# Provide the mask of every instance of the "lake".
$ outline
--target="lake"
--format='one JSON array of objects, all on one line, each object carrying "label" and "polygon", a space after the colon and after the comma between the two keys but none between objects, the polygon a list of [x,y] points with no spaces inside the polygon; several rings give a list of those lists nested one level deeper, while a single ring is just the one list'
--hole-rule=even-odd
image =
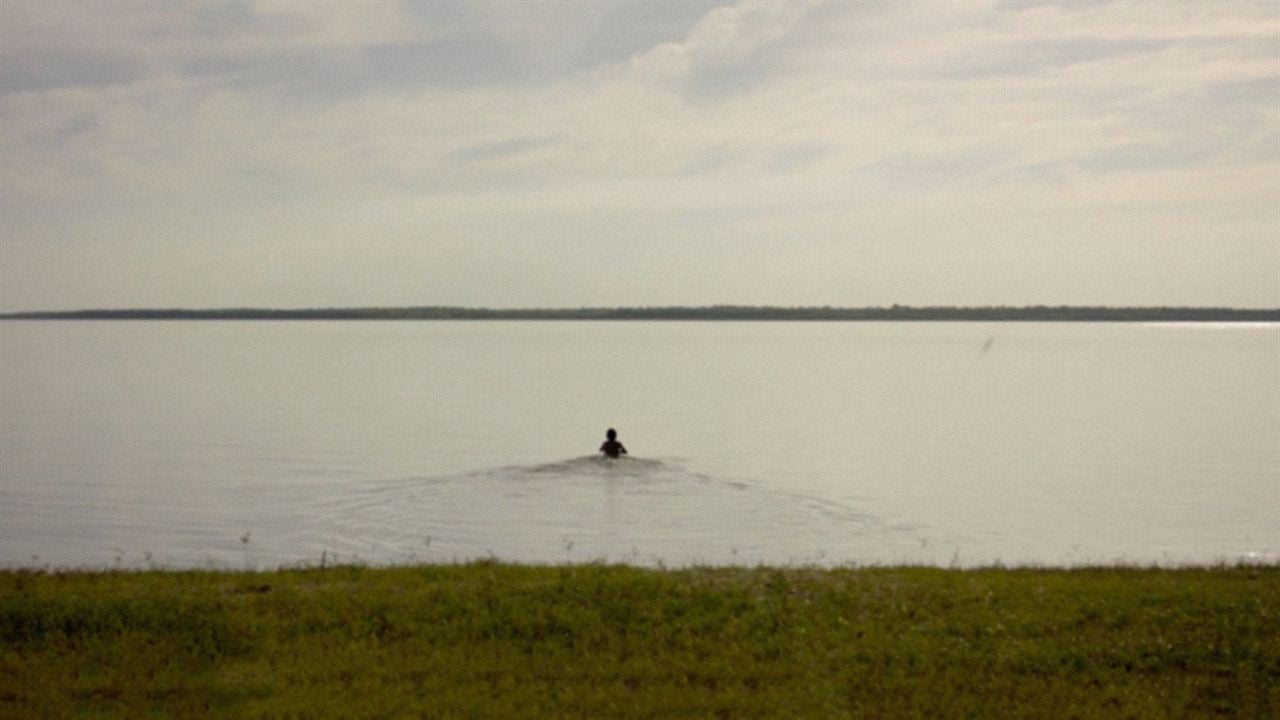
[{"label": "lake", "polygon": [[[1280,561],[1280,324],[621,322],[12,322],[0,323],[0,567],[271,567],[342,562],[377,564],[462,561],[479,558],[541,563],[607,561],[651,566],[789,564],[1073,565],[1103,563],[1162,564]],[[617,462],[596,457],[609,426],[632,453]]]}]

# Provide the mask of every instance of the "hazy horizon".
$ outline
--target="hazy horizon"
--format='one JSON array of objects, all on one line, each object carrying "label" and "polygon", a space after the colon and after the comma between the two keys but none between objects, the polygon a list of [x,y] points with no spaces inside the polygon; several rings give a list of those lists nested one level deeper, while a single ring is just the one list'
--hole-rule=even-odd
[{"label": "hazy horizon", "polygon": [[965,3],[687,2],[676,3],[392,2],[365,4],[232,0],[212,3],[6,2],[0,13],[0,313],[94,309],[388,307],[546,308],[739,305],[768,306],[1072,306],[1280,308],[1280,5],[1264,3],[969,2]]},{"label": "hazy horizon", "polygon": [[901,303],[859,306],[813,305],[751,305],[735,303],[718,303],[706,305],[674,304],[670,305],[566,306],[485,307],[481,306],[431,305],[378,306],[370,305],[330,306],[236,306],[182,307],[89,307],[60,310],[36,309],[17,311],[0,311],[0,317],[35,314],[73,315],[79,313],[204,313],[265,312],[272,313],[370,311],[395,310],[452,310],[472,312],[511,312],[516,313],[602,311],[677,311],[681,310],[702,311],[729,309],[772,311],[805,310],[840,311],[885,310],[974,310],[1046,310],[1063,309],[1088,310],[1164,310],[1270,312],[1280,312],[1280,307],[1239,308],[1226,306],[1153,306],[1063,305],[1034,304],[1030,305],[993,305],[973,306],[951,305],[909,305]]}]

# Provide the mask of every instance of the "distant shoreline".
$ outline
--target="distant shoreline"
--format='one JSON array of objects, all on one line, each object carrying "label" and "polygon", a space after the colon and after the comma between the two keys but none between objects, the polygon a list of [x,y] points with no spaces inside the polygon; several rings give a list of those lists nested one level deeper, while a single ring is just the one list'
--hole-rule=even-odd
[{"label": "distant shoreline", "polygon": [[669,321],[1001,321],[1024,322],[1280,322],[1280,309],[1250,309],[1186,307],[1024,306],[1020,307],[921,307],[903,306],[848,308],[830,307],[716,306],[688,306],[543,309],[496,309],[441,306],[289,309],[244,308],[204,309],[92,309],[69,311],[43,311],[0,314],[0,320],[425,320],[438,321],[476,320]]}]

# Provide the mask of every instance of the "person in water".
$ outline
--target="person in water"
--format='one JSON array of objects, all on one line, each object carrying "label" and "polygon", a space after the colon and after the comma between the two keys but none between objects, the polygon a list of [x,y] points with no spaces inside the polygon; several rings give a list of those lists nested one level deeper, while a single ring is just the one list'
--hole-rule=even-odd
[{"label": "person in water", "polygon": [[611,428],[606,433],[606,440],[599,449],[607,457],[615,459],[619,458],[621,454],[627,454],[626,448],[617,439],[617,431]]}]

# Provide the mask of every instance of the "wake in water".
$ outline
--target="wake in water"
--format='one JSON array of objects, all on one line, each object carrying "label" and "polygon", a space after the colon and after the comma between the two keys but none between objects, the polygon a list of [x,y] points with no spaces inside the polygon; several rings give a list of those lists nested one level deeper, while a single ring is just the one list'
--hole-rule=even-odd
[{"label": "wake in water", "polygon": [[715,478],[685,469],[678,461],[590,456],[531,466],[514,466],[448,476],[407,478],[371,484],[310,502],[306,509],[317,532],[307,539],[311,555],[338,553],[340,559],[377,563],[460,561],[491,557],[502,560],[539,563],[599,561],[651,565],[790,563],[836,564],[866,562],[885,557],[887,546],[909,547],[914,540],[905,529],[890,527],[853,507],[815,497],[776,492],[748,482]]}]

